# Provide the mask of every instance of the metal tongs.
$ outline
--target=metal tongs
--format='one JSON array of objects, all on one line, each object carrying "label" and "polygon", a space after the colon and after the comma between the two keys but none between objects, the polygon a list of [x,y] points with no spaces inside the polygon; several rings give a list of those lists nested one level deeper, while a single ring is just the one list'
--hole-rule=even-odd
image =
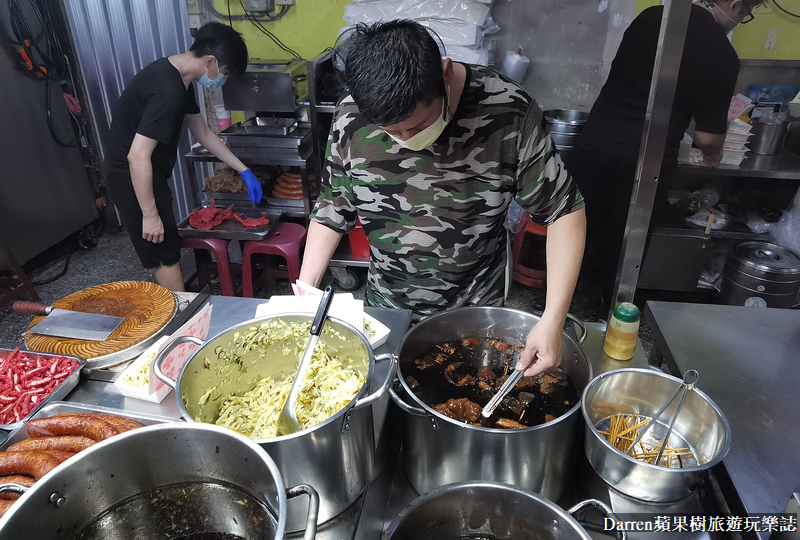
[{"label": "metal tongs", "polygon": [[[483,409],[481,415],[483,418],[488,419],[493,413],[496,408],[500,403],[519,381],[523,375],[523,371],[516,370],[515,367],[519,360],[520,351],[515,351],[512,357],[513,366],[511,366],[513,373],[509,376],[495,395],[491,399]],[[516,357],[517,362],[513,362],[514,357]]]},{"label": "metal tongs", "polygon": [[660,450],[654,463],[659,465],[677,419],[680,413],[688,391],[695,389],[696,384],[699,379],[699,374],[696,370],[692,369],[684,373],[683,381],[668,400],[664,404],[655,414],[642,430],[640,430],[634,440],[625,453],[629,454],[646,434],[649,429],[676,398],[678,394],[682,391],[681,397],[675,412],[669,424],[668,429],[660,445]]},{"label": "metal tongs", "polygon": [[324,324],[333,297],[332,286],[327,286],[323,294],[310,330],[310,336],[289,394],[279,415],[277,422],[277,435],[281,436],[297,432],[301,430],[296,414],[296,402],[303,385],[313,354]]}]

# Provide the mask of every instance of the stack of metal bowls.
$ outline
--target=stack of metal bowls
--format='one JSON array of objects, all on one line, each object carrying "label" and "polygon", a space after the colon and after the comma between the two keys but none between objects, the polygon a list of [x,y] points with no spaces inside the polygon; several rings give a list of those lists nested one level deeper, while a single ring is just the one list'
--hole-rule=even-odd
[{"label": "stack of metal bowls", "polygon": [[[722,461],[730,448],[731,434],[728,422],[721,410],[706,394],[696,389],[687,393],[685,402],[676,421],[669,441],[669,445],[689,448],[691,455],[682,459],[682,468],[672,468],[653,465],[627,455],[610,444],[597,428],[614,414],[636,415],[649,419],[667,402],[681,383],[680,379],[654,370],[629,368],[611,371],[594,378],[586,388],[582,398],[582,411],[585,422],[585,450],[589,462],[600,477],[611,487],[631,497],[648,502],[671,502],[680,500],[691,495],[711,467]],[[646,435],[657,440],[663,438],[676,411],[679,399],[675,399]]]},{"label": "stack of metal bowls", "polygon": [[579,136],[588,119],[589,113],[577,110],[557,109],[550,109],[543,112],[548,128],[549,132],[556,148],[560,150],[567,150],[575,148]]}]

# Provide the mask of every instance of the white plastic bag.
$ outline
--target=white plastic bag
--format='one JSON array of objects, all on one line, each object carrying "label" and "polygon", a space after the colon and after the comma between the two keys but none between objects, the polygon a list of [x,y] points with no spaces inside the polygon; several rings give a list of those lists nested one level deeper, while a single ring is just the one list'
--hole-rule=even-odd
[{"label": "white plastic bag", "polygon": [[461,46],[452,46],[447,48],[447,57],[451,58],[454,61],[479,65],[488,66],[491,51],[488,46],[473,47]]},{"label": "white plastic bag", "polygon": [[788,210],[784,212],[781,218],[775,226],[772,234],[773,242],[796,253],[800,254],[800,188],[795,196],[793,201]]},{"label": "white plastic bag", "polygon": [[401,19],[436,19],[449,20],[483,26],[487,26],[490,6],[475,0],[387,0],[389,1],[349,4],[344,7],[344,18],[348,26],[363,23]]},{"label": "white plastic bag", "polygon": [[463,46],[474,46],[482,40],[483,36],[482,28],[479,25],[454,21],[448,21],[437,19],[418,19],[417,22],[436,33],[442,41],[443,44],[448,47],[456,45]]}]

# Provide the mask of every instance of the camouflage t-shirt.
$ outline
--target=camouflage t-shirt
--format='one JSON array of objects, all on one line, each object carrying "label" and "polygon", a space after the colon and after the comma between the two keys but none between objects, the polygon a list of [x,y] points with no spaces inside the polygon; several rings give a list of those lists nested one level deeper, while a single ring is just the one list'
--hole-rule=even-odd
[{"label": "camouflage t-shirt", "polygon": [[433,146],[418,152],[401,147],[382,130],[362,117],[351,96],[345,96],[337,106],[328,142],[319,198],[311,219],[341,233],[349,233],[360,219],[370,244],[371,258],[368,280],[367,304],[413,310],[416,315],[428,315],[440,309],[473,305],[503,305],[508,236],[504,225],[508,207],[514,198],[537,223],[546,225],[582,207],[584,201],[543,129],[543,116],[539,107],[523,89],[491,69],[468,65],[465,87],[452,121]]}]

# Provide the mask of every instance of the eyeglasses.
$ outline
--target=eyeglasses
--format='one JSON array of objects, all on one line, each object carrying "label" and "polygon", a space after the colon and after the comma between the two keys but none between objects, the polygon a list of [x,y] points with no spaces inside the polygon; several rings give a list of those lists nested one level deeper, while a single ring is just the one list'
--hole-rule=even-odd
[{"label": "eyeglasses", "polygon": [[747,7],[746,4],[743,3],[744,8],[747,12],[740,22],[740,24],[746,24],[750,22],[755,18],[752,12],[752,8]]}]

